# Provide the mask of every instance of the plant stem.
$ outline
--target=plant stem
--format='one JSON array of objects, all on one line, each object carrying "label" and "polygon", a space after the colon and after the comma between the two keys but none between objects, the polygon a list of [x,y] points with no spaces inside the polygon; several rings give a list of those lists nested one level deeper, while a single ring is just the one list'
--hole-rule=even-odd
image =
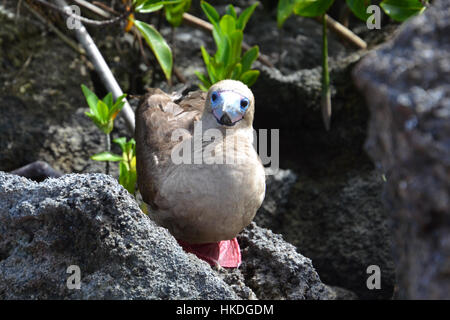
[{"label": "plant stem", "polygon": [[[106,135],[106,150],[107,152],[111,152],[111,142],[110,133],[109,133],[107,134]],[[106,174],[109,175],[109,161],[106,161],[105,168]]]},{"label": "plant stem", "polygon": [[[327,26],[333,31],[341,37],[347,40],[358,48],[361,49],[366,49],[367,47],[367,43],[349,29],[335,20],[331,17],[325,14],[325,18]],[[315,19],[321,23],[323,23],[323,17],[316,17]]]},{"label": "plant stem", "polygon": [[[85,27],[81,24],[80,28],[77,28],[73,30],[78,40],[84,47],[88,56],[94,65],[103,83],[109,92],[112,92],[114,98],[116,99],[123,94],[123,93],[120,87],[107,64],[93,40],[90,36]],[[124,119],[128,128],[130,133],[134,135],[135,125],[135,117],[134,112],[125,98],[125,104],[120,114]],[[60,8],[64,9],[68,4],[63,0],[56,0],[56,1]]]},{"label": "plant stem", "polygon": [[328,66],[328,54],[327,31],[327,26],[326,17],[324,14],[322,19],[323,27],[323,36],[322,59],[322,96],[321,103],[322,115],[325,127],[328,132],[330,127],[331,111],[331,101],[330,86],[330,82]]}]

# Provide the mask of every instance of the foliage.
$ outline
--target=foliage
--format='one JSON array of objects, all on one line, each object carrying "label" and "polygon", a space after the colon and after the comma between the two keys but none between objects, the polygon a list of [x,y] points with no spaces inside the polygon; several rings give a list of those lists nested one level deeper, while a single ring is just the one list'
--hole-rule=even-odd
[{"label": "foliage", "polygon": [[[395,21],[402,22],[413,16],[422,12],[426,9],[423,3],[419,0],[385,0],[380,3],[381,7],[385,13]],[[367,7],[371,4],[371,0],[346,0],[347,5],[355,15],[355,16],[364,21],[366,21],[369,16],[367,12]]]},{"label": "foliage", "polygon": [[173,4],[166,4],[164,7],[166,19],[174,28],[178,27],[181,23],[183,19],[183,13],[188,11],[190,8],[191,4],[191,0],[184,0],[179,3]]},{"label": "foliage", "polygon": [[367,7],[371,4],[371,0],[346,0],[346,3],[348,7],[353,13],[355,16],[363,21],[367,21],[370,15],[367,12]]},{"label": "foliage", "polygon": [[153,52],[164,73],[167,80],[170,84],[171,75],[173,66],[173,59],[172,52],[166,41],[156,29],[150,25],[146,23],[141,21],[135,20],[134,23],[137,28],[138,29]]},{"label": "foliage", "polygon": [[119,112],[123,107],[126,101],[121,101],[126,97],[126,93],[118,98],[114,104],[113,102],[113,98],[111,93],[109,93],[101,100],[90,90],[84,85],[82,85],[82,90],[91,111],[85,113],[94,123],[96,126],[106,134],[108,134],[113,130],[114,120]]},{"label": "foliage", "polygon": [[422,13],[426,8],[421,2],[420,0],[383,0],[380,5],[386,14],[396,21],[402,22],[406,20],[412,16]]},{"label": "foliage", "polygon": [[323,15],[328,9],[335,0],[279,0],[278,4],[277,13],[277,19],[278,27],[281,28],[284,23],[289,16],[294,13],[297,15],[308,17],[314,17]]},{"label": "foliage", "polygon": [[119,162],[119,183],[131,194],[135,194],[135,188],[137,179],[136,162],[136,143],[134,139],[127,141],[125,137],[119,137],[121,138],[114,139],[113,142],[121,146],[122,152],[122,156],[107,151],[96,154],[90,158],[97,161],[108,161]]},{"label": "foliage", "polygon": [[[110,153],[109,136],[114,126],[114,120],[126,102],[123,100],[126,94],[121,96],[113,103],[112,93],[109,93],[101,100],[89,89],[85,85],[81,85],[83,93],[91,111],[85,113],[94,123],[101,130],[107,135],[107,144],[106,151],[94,155],[90,158],[96,161],[119,162],[119,183],[133,195],[135,192],[135,187],[137,176],[136,170],[135,143],[134,138],[127,142],[125,137],[118,138],[112,141],[119,144],[122,150],[122,156]],[[109,167],[107,163],[107,172]]]},{"label": "foliage", "polygon": [[[279,0],[277,11],[277,24],[280,29],[289,16],[293,14],[306,17],[317,17],[322,16],[323,30],[322,63],[322,113],[325,126],[328,131],[331,113],[330,82],[328,68],[328,59],[327,30],[325,14],[335,0]],[[416,14],[423,12],[425,8],[424,4],[419,0],[383,0],[380,5],[388,16],[397,21],[403,21]],[[346,0],[346,3],[355,16],[366,22],[370,15],[367,13],[367,9],[371,4],[371,0]]]},{"label": "foliage", "polygon": [[[128,19],[136,26],[155,56],[169,84],[172,76],[173,60],[172,51],[163,36],[152,26],[142,21],[136,20],[131,15]],[[153,0],[133,0],[133,7],[135,12],[140,13],[149,13],[157,11],[167,6],[172,14],[169,14],[173,22],[178,19],[182,19],[183,12],[181,12],[181,17],[176,14],[179,14],[179,10],[177,11],[176,6],[181,4],[185,5],[186,0],[169,0],[165,1]]]},{"label": "foliage", "polygon": [[[315,17],[323,15],[333,3],[335,0],[279,0],[278,4],[277,17],[278,27],[281,27],[289,16],[294,13],[301,16],[308,17]],[[422,3],[420,0],[383,0],[380,4],[381,7],[388,16],[397,21],[401,22],[406,20],[410,17],[424,11],[426,7]],[[364,21],[366,21],[370,15],[367,12],[367,7],[371,5],[371,0],[346,0],[346,3],[355,16]]]},{"label": "foliage", "polygon": [[217,49],[215,56],[210,56],[204,47],[201,47],[202,56],[207,70],[207,76],[196,71],[196,74],[202,83],[199,87],[205,91],[213,84],[221,80],[228,79],[240,80],[249,86],[253,85],[259,75],[259,70],[251,70],[252,63],[256,60],[259,54],[259,50],[258,46],[254,46],[242,55],[243,30],[258,4],[258,2],[243,11],[238,17],[234,8],[231,4],[227,7],[226,14],[221,18],[215,8],[203,0],[201,6],[205,14],[213,26],[213,36]]}]

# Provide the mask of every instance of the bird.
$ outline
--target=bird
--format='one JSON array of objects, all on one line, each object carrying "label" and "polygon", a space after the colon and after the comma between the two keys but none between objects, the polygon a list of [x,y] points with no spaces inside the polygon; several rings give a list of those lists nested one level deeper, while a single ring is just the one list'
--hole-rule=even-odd
[{"label": "bird", "polygon": [[158,88],[151,89],[137,108],[135,129],[137,181],[139,190],[143,200],[150,208],[149,213],[150,218],[168,230],[185,250],[214,266],[232,268],[238,268],[242,261],[241,252],[236,237],[244,228],[250,224],[264,199],[266,187],[264,167],[253,145],[254,134],[253,123],[255,108],[255,100],[252,92],[244,83],[234,80],[222,80],[212,85],[207,92],[193,91],[182,97],[167,94]]}]

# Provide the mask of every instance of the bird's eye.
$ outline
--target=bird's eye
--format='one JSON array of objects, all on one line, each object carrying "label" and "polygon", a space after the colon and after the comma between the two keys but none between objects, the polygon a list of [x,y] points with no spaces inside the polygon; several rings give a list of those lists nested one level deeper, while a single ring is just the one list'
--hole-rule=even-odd
[{"label": "bird's eye", "polygon": [[248,99],[243,99],[240,101],[240,105],[241,109],[246,109],[248,107],[249,103]]},{"label": "bird's eye", "polygon": [[218,98],[218,94],[215,92],[213,92],[211,96],[211,100],[212,102],[216,102]]}]

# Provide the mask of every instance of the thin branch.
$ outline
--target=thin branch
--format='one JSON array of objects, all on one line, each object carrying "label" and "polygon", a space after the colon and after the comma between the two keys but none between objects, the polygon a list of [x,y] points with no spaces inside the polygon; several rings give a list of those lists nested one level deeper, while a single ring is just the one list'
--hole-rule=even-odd
[{"label": "thin branch", "polygon": [[16,11],[16,15],[15,22],[16,24],[20,15],[20,11],[21,5],[23,0],[19,0],[17,6]]},{"label": "thin branch", "polygon": [[44,17],[42,16],[25,2],[23,4],[27,10],[31,12],[37,19],[45,25],[53,32],[64,42],[68,45],[78,53],[82,55],[86,54],[85,50],[82,48],[75,42],[71,39],[66,36],[48,20]]},{"label": "thin branch", "polygon": [[92,25],[100,26],[112,24],[119,22],[130,15],[132,11],[127,11],[120,15],[120,16],[113,18],[109,20],[103,20],[101,21],[89,19],[72,13],[70,7],[66,6],[68,10],[61,9],[61,8],[56,5],[55,5],[44,0],[32,0],[34,1],[41,4],[46,6],[63,14],[68,17],[76,19],[84,23]]},{"label": "thin branch", "polygon": [[[188,13],[183,13],[183,22],[187,24],[188,25],[198,28],[204,31],[211,32],[212,32],[213,28],[212,24],[192,15]],[[268,57],[260,53],[258,57],[258,60],[263,64],[271,68],[275,66],[269,61]],[[249,45],[244,42],[242,42],[242,48],[246,51],[247,51],[251,48]]]},{"label": "thin branch", "polygon": [[[82,44],[100,77],[107,90],[112,93],[114,98],[116,99],[123,94],[123,92],[120,87],[111,71],[96,45],[84,26],[80,22],[80,27],[74,29],[75,34],[79,42]],[[135,125],[135,116],[133,111],[127,100],[125,99],[125,104],[120,114],[124,119],[127,126],[132,135],[134,135]],[[56,0],[62,10],[68,6],[64,0]]]},{"label": "thin branch", "polygon": [[[357,47],[361,49],[366,49],[367,47],[367,43],[343,25],[338,22],[326,14],[325,17],[326,23],[328,28],[336,33],[343,38],[347,40]],[[322,24],[322,16],[318,17],[314,18]]]},{"label": "thin branch", "polygon": [[93,1],[93,5],[98,6],[96,7],[100,7],[109,12],[115,15],[119,15],[119,13],[112,8],[102,3],[97,1]]},{"label": "thin branch", "polygon": [[[107,135],[106,133],[106,150],[107,152],[111,152],[111,137],[109,132]],[[110,168],[110,164],[109,161],[106,161],[105,166],[106,174],[109,175]]]},{"label": "thin branch", "polygon": [[187,81],[186,79],[180,71],[179,69],[174,66],[173,68],[173,72],[178,81],[182,83],[186,83]]},{"label": "thin branch", "polygon": [[332,113],[331,104],[330,81],[328,67],[328,51],[327,28],[326,17],[324,14],[322,17],[322,30],[323,28],[322,41],[322,85],[321,104],[322,116],[326,130],[329,131],[330,127],[331,113]]},{"label": "thin branch", "polygon": [[88,1],[82,0],[70,0],[73,2],[83,7],[100,16],[107,19],[111,18],[111,14],[93,4],[89,3]]}]

